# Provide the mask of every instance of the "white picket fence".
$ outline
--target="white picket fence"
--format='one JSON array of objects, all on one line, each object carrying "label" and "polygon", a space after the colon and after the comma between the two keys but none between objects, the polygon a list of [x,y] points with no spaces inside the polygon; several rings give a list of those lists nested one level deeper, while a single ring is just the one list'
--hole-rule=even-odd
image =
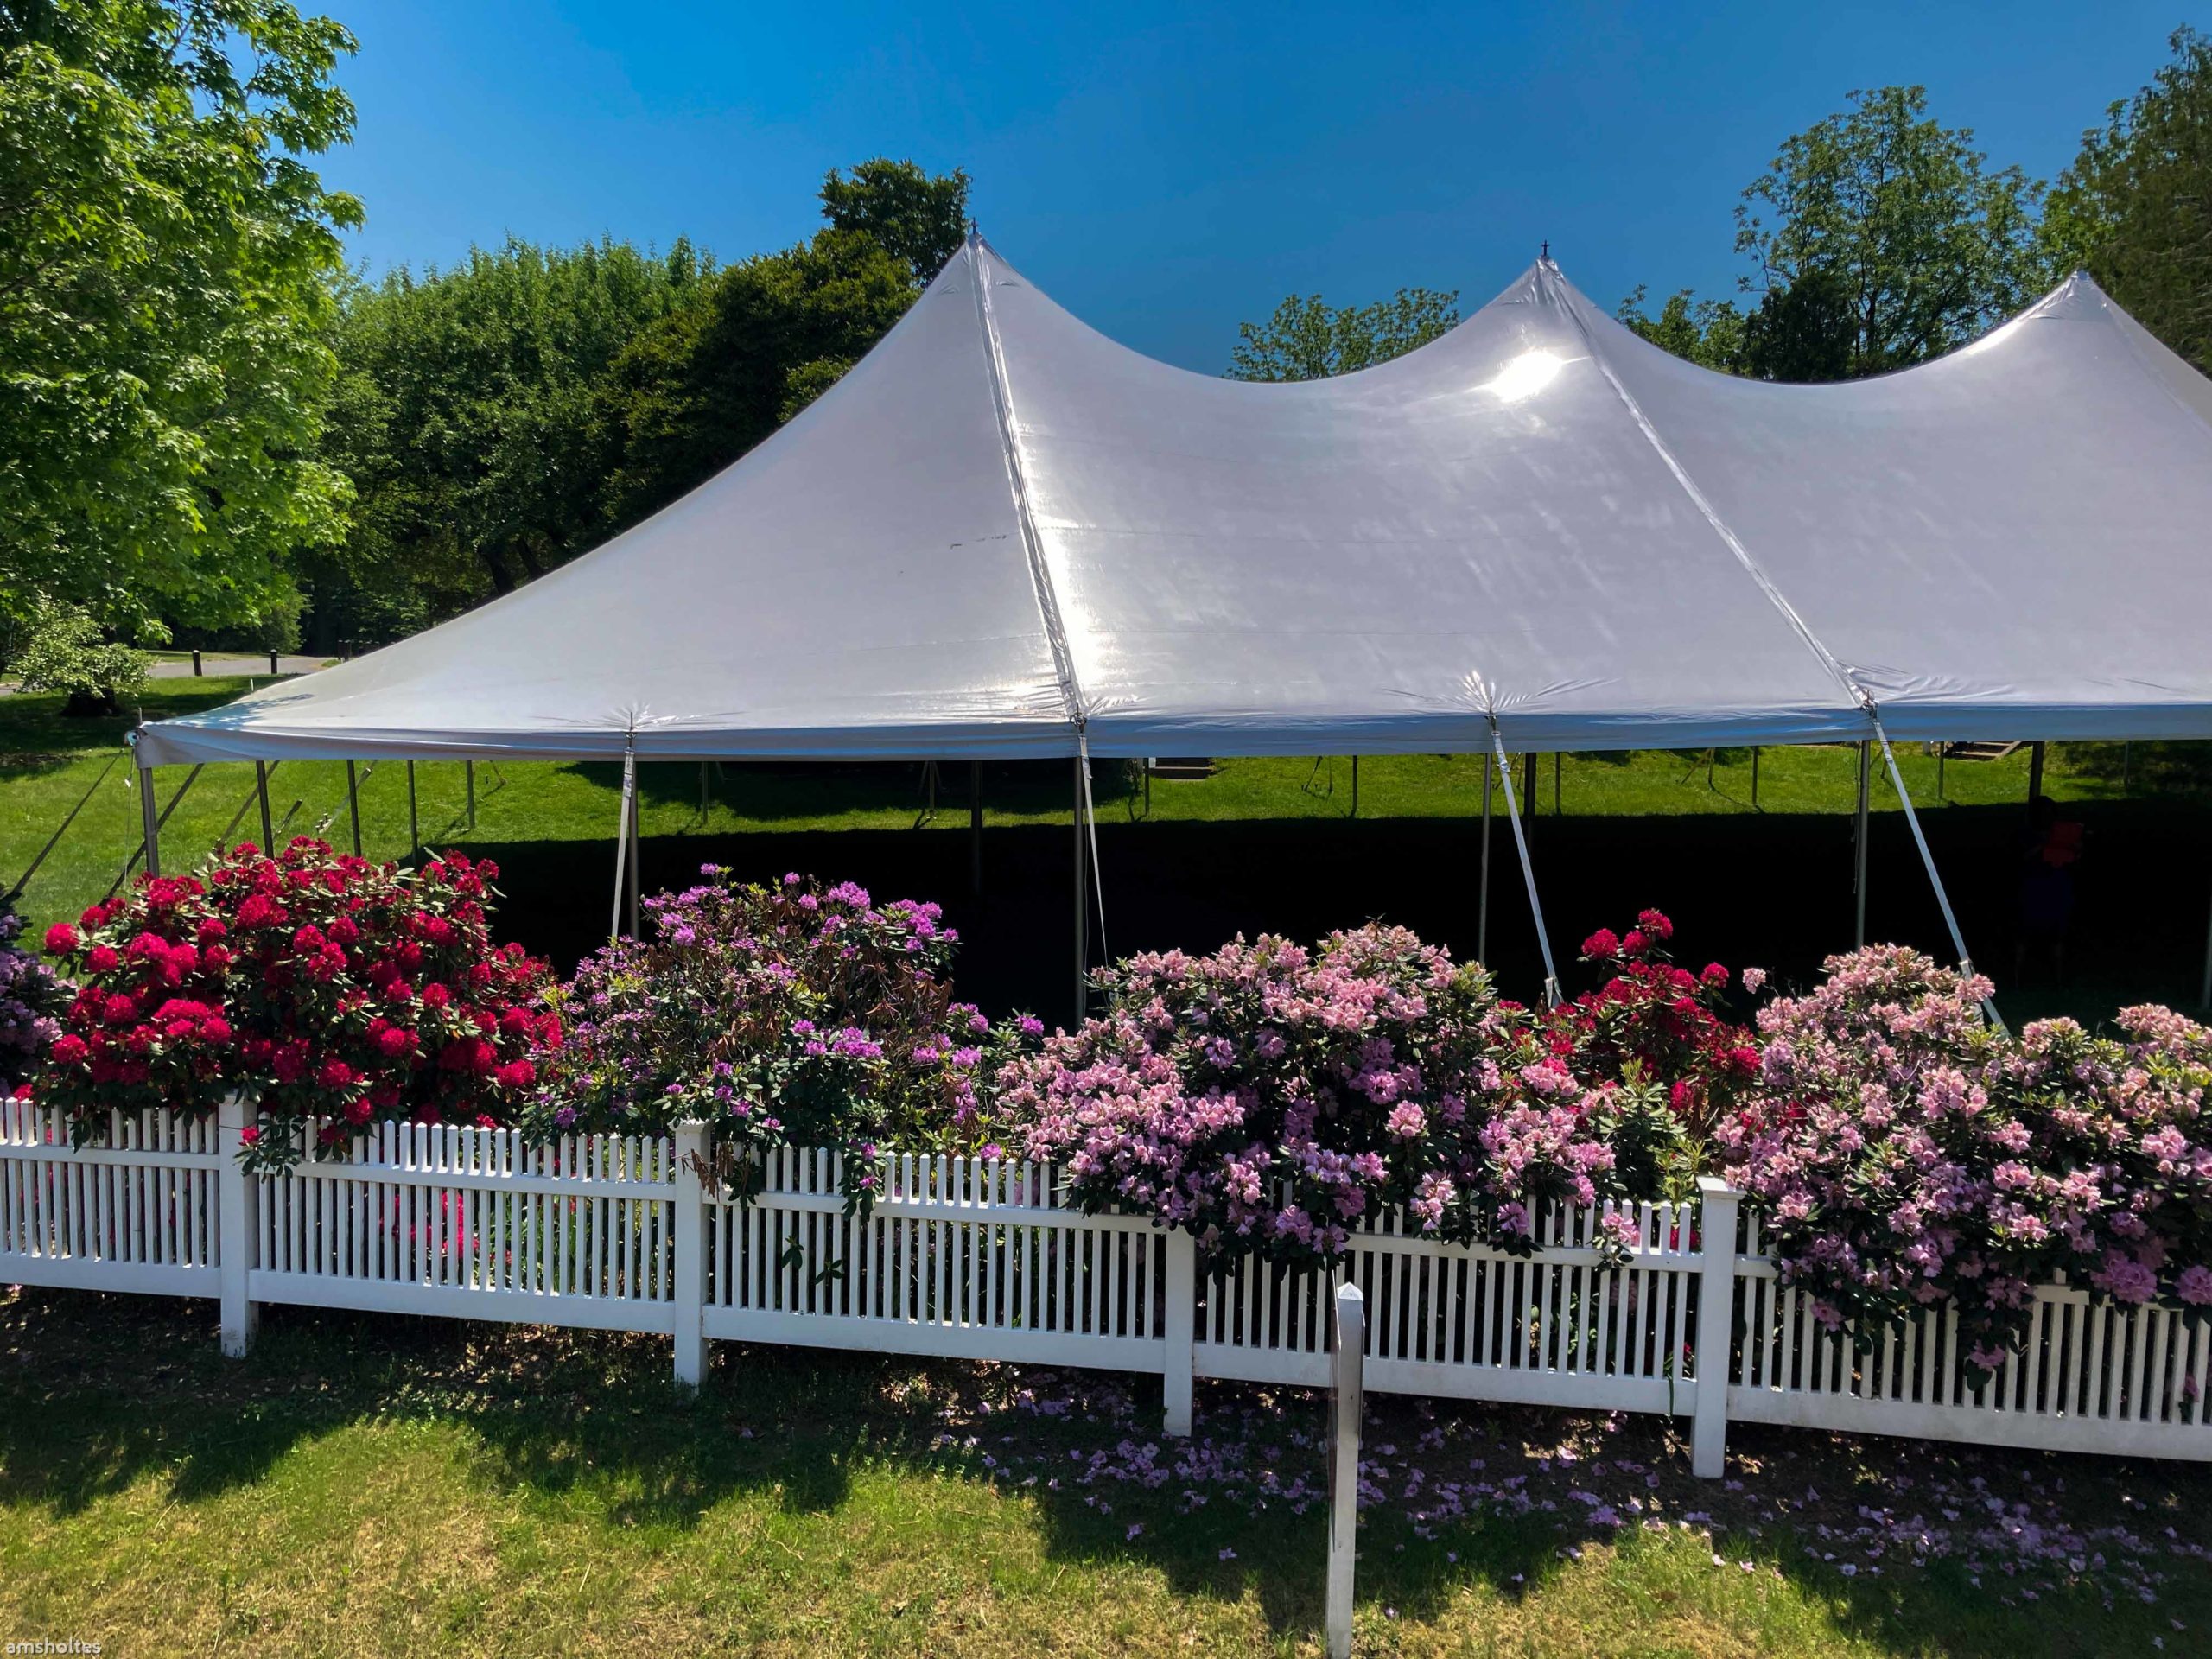
[{"label": "white picket fence", "polygon": [[[73,1150],[55,1115],[0,1103],[0,1282],[220,1298],[225,1351],[245,1352],[262,1302],[637,1331],[671,1337],[678,1378],[700,1382],[710,1339],[1117,1369],[1161,1376],[1167,1431],[1188,1433],[1195,1376],[1317,1386],[1327,1382],[1325,1276],[1244,1255],[1204,1272],[1188,1234],[1067,1209],[1050,1169],[1021,1162],[900,1155],[887,1163],[884,1193],[864,1220],[845,1213],[839,1161],[828,1153],[784,1153],[768,1160],[760,1192],[739,1203],[698,1179],[710,1146],[701,1125],[661,1138],[582,1136],[535,1147],[512,1131],[392,1125],[308,1154],[283,1174],[245,1176],[236,1158],[245,1114],[234,1103],[214,1122],[118,1117],[100,1144]],[[1636,1245],[1617,1263],[1594,1248],[1601,1210],[1560,1210],[1541,1217],[1535,1255],[1436,1243],[1406,1232],[1394,1215],[1363,1231],[1342,1272],[1367,1298],[1366,1388],[1403,1394],[1669,1414],[1689,1420],[1695,1471],[1718,1475],[1731,1420],[2055,1449],[2211,1459],[2212,1334],[2163,1309],[2122,1310],[2063,1285],[2039,1290],[2031,1341],[1988,1385],[1968,1389],[1953,1317],[1938,1308],[1864,1355],[1812,1320],[1809,1300],[1780,1281],[1735,1193],[1708,1179],[1697,1203],[1638,1206]]]}]

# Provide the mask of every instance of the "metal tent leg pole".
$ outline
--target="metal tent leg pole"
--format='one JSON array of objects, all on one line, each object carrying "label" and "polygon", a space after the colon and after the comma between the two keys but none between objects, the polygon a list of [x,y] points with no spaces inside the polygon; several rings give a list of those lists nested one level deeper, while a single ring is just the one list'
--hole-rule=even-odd
[{"label": "metal tent leg pole", "polygon": [[2201,1006],[2212,1008],[2212,915],[2209,915],[2206,956],[2199,1001]]},{"label": "metal tent leg pole", "polygon": [[362,842],[358,800],[358,781],[356,762],[350,758],[346,762],[349,811],[353,855],[358,858],[362,856]]},{"label": "metal tent leg pole", "polygon": [[970,863],[971,893],[980,896],[982,886],[982,842],[983,816],[981,761],[970,762]]},{"label": "metal tent leg pole", "polygon": [[633,751],[625,750],[620,816],[618,823],[617,854],[610,924],[610,938],[618,937],[622,931],[622,916],[631,836],[629,831],[635,787],[635,760]]},{"label": "metal tent leg pole", "polygon": [[410,759],[406,763],[410,841],[410,858],[421,846],[415,761]]},{"label": "metal tent leg pole", "polygon": [[464,761],[465,772],[467,825],[472,831],[476,828],[476,795],[473,760]]},{"label": "metal tent leg pole", "polygon": [[2029,804],[2032,806],[2033,801],[2043,794],[2046,753],[2046,744],[2041,741],[2031,743],[2028,790]]},{"label": "metal tent leg pole", "polygon": [[[1561,991],[1535,881],[1527,839],[1513,792],[1510,767],[1498,730],[1492,720],[1492,741],[1505,800],[1505,812],[1513,834],[1522,871],[1545,972],[1544,995],[1546,1007],[1556,1006],[1561,1000]],[[1529,765],[1533,768],[1533,753]]]},{"label": "metal tent leg pole", "polygon": [[1855,947],[1863,948],[1866,943],[1866,918],[1871,747],[1864,741],[1859,746],[1859,754],[1854,857],[1854,892],[1856,906]]},{"label": "metal tent leg pole", "polygon": [[1487,924],[1489,909],[1492,797],[1493,783],[1489,759],[1485,755],[1483,764],[1483,785],[1478,895],[1477,961],[1487,965]]},{"label": "metal tent leg pole", "polygon": [[628,931],[632,938],[640,937],[640,893],[642,864],[641,804],[635,785],[628,791],[627,830],[630,846],[626,892]]},{"label": "metal tent leg pole", "polygon": [[[1910,831],[1931,883],[1963,974],[1971,976],[1975,971],[1950,902],[1911,803],[1891,744],[1877,716],[1874,726],[1891,778]],[[2006,1029],[1992,1001],[1983,1003],[1985,1015],[2000,1033]]]},{"label": "metal tent leg pole", "polygon": [[1535,810],[1537,790],[1537,754],[1532,750],[1523,756],[1522,799],[1520,809],[1521,813],[1532,819]]},{"label": "metal tent leg pole", "polygon": [[1079,1025],[1087,1013],[1087,879],[1083,803],[1084,791],[1084,763],[1080,756],[1074,761],[1072,813],[1074,851],[1075,1021]]},{"label": "metal tent leg pole", "polygon": [[268,768],[265,763],[257,760],[255,764],[262,837],[262,850],[266,855],[273,857],[276,850],[273,845],[274,835],[268,785]]},{"label": "metal tent leg pole", "polygon": [[142,814],[143,859],[147,874],[151,877],[161,874],[159,847],[159,820],[154,790],[154,768],[141,762],[137,770]]}]

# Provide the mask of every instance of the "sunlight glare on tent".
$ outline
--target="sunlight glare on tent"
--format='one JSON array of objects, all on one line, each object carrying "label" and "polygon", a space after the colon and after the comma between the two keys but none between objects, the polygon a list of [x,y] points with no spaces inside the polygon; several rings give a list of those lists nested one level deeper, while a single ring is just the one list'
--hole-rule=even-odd
[{"label": "sunlight glare on tent", "polygon": [[1535,394],[1551,383],[1568,360],[1543,347],[1526,351],[1506,364],[1497,375],[1478,389],[1490,391],[1504,402],[1516,402]]}]

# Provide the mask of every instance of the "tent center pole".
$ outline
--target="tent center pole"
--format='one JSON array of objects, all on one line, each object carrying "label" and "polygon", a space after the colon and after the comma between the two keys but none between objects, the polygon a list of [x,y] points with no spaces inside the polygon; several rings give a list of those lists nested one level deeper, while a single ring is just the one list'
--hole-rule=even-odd
[{"label": "tent center pole", "polygon": [[982,889],[982,841],[983,823],[981,761],[971,761],[969,783],[970,874],[972,893],[979,896]]},{"label": "tent center pole", "polygon": [[[1483,779],[1478,889],[1477,961],[1488,966],[1487,927],[1489,906],[1492,800],[1493,782],[1489,760],[1485,755],[1482,767]],[[2212,1001],[2212,994],[2208,994],[2208,1001]]]},{"label": "tent center pole", "polygon": [[[1557,1007],[1562,995],[1541,911],[1520,810],[1514,796],[1510,762],[1494,718],[1491,724],[1492,743],[1504,799],[1505,814],[1511,828],[1524,879],[1545,972],[1544,1006]],[[1527,769],[1533,777],[1534,752],[1528,758]]]},{"label": "tent center pole", "polygon": [[1855,948],[1863,948],[1866,943],[1866,918],[1871,746],[1863,740],[1859,745],[1854,839]]},{"label": "tent center pole", "polygon": [[264,855],[274,858],[276,852],[268,785],[268,769],[265,762],[256,760],[255,765],[262,838],[262,849]]}]

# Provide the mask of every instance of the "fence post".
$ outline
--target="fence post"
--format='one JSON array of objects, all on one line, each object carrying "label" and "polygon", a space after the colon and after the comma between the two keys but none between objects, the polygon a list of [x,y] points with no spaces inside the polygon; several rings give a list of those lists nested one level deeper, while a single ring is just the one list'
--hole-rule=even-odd
[{"label": "fence post", "polygon": [[711,1128],[706,1122],[693,1120],[677,1124],[674,1132],[673,1205],[674,1208],[674,1376],[679,1386],[696,1390],[705,1381],[709,1349],[703,1329],[708,1252],[706,1221]]},{"label": "fence post", "polygon": [[1338,1284],[1332,1297],[1330,1336],[1332,1378],[1327,1467],[1330,1503],[1329,1542],[1325,1579],[1325,1633],[1328,1659],[1349,1659],[1351,1650],[1363,1391],[1363,1355],[1366,1324],[1363,1294],[1356,1283]]},{"label": "fence post", "polygon": [[219,1330],[222,1351],[226,1357],[243,1357],[251,1347],[257,1328],[259,1305],[249,1299],[248,1286],[258,1239],[259,1177],[248,1173],[238,1160],[245,1145],[245,1132],[255,1123],[256,1110],[242,1096],[227,1095],[219,1105],[218,1147],[222,1157],[217,1178],[220,1301]]},{"label": "fence post", "polygon": [[1717,1479],[1724,1471],[1735,1296],[1738,1216],[1741,1193],[1717,1178],[1700,1176],[1700,1292],[1694,1353],[1696,1391],[1692,1440],[1692,1469],[1694,1477]]},{"label": "fence post", "polygon": [[1166,1280],[1164,1305],[1166,1349],[1163,1370],[1164,1432],[1168,1436],[1186,1437],[1193,1431],[1193,1357],[1197,1264],[1194,1238],[1185,1227],[1173,1227],[1164,1234]]}]

